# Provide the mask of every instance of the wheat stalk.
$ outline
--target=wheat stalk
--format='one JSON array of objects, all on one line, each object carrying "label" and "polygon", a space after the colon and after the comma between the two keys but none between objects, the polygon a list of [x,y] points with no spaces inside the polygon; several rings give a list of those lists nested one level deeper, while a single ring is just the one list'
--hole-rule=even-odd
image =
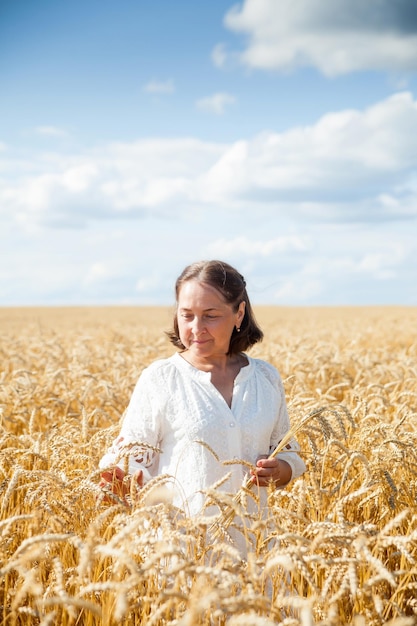
[{"label": "wheat stalk", "polygon": [[[209,526],[209,531],[215,539],[221,538],[232,523],[236,515],[236,511],[241,507],[247,494],[251,491],[255,484],[249,474],[245,479],[243,484],[233,498],[233,506],[226,506],[217,519]],[[320,417],[326,409],[325,406],[312,411],[297,424],[290,428],[290,429],[268,457],[270,459],[275,458],[302,428],[314,418]]]},{"label": "wheat stalk", "polygon": [[[282,624],[286,626],[309,626],[317,624],[410,626],[415,623],[417,583],[417,309],[323,309],[263,311],[261,321],[269,340],[253,347],[253,355],[274,363],[284,377],[290,414],[301,417],[326,404],[326,409],[297,436],[309,471],[288,488],[269,492],[266,516],[249,513],[248,504],[259,505],[259,489],[243,485],[241,502],[225,492],[222,480],[210,487],[205,496],[219,511],[231,507],[236,512],[227,534],[239,533],[246,544],[246,560],[229,538],[213,542],[207,530],[216,518],[201,515],[191,518],[165,502],[160,492],[164,476],[140,493],[134,507],[97,506],[100,456],[119,431],[122,415],[140,371],[156,358],[171,355],[172,349],[161,336],[171,320],[171,312],[157,328],[154,315],[140,308],[9,311],[0,306],[0,513],[1,623],[14,625],[111,626],[128,624],[182,626]],[[233,462],[246,469],[254,467],[240,458],[225,463],[225,474]]]}]

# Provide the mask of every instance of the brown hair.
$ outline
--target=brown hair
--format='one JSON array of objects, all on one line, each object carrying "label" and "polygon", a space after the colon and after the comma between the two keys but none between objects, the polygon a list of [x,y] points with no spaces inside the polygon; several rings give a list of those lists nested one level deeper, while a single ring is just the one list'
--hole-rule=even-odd
[{"label": "brown hair", "polygon": [[[176,303],[178,303],[179,292],[184,283],[190,280],[196,280],[201,283],[206,283],[217,290],[228,304],[232,305],[233,311],[237,311],[241,302],[245,301],[245,313],[238,333],[235,327],[231,336],[228,355],[236,354],[245,350],[263,339],[263,333],[256,321],[246,289],[246,283],[243,276],[232,266],[224,262],[216,260],[209,261],[199,261],[187,266],[182,272],[175,283],[175,293]],[[177,347],[185,351],[185,347],[180,340],[176,308],[173,323],[173,330],[167,333],[170,341]]]}]

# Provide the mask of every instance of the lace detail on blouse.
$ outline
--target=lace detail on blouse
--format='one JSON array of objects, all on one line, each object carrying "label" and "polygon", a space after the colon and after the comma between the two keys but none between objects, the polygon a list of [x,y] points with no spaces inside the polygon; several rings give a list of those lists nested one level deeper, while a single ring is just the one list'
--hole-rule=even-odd
[{"label": "lace detail on blouse", "polygon": [[145,443],[133,442],[124,444],[124,437],[120,437],[115,440],[110,450],[115,455],[117,459],[116,463],[119,463],[121,459],[130,457],[136,463],[147,468],[151,466],[154,460],[156,454],[161,452],[161,450]]}]

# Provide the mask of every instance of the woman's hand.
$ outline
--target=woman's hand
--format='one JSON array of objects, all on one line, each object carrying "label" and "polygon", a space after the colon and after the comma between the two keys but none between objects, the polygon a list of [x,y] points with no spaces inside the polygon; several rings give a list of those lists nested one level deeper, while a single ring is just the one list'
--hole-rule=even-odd
[{"label": "woman's hand", "polygon": [[133,476],[127,474],[120,468],[116,466],[113,468],[102,472],[99,484],[104,493],[103,501],[107,503],[114,503],[120,500],[124,505],[129,505],[127,498],[127,496],[134,496],[135,490],[140,489],[144,483],[142,470],[138,470]]},{"label": "woman's hand", "polygon": [[257,459],[255,468],[251,470],[252,478],[252,482],[260,486],[267,486],[271,481],[274,482],[276,487],[283,486],[290,482],[292,475],[292,470],[290,466],[286,461],[276,458],[268,458],[266,454]]}]

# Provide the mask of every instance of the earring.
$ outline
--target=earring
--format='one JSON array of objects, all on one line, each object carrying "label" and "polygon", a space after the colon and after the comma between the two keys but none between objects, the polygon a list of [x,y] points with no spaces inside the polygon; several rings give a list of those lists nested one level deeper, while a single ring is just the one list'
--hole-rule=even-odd
[{"label": "earring", "polygon": [[241,327],[236,327],[236,331],[239,333],[241,329],[239,328]]}]

